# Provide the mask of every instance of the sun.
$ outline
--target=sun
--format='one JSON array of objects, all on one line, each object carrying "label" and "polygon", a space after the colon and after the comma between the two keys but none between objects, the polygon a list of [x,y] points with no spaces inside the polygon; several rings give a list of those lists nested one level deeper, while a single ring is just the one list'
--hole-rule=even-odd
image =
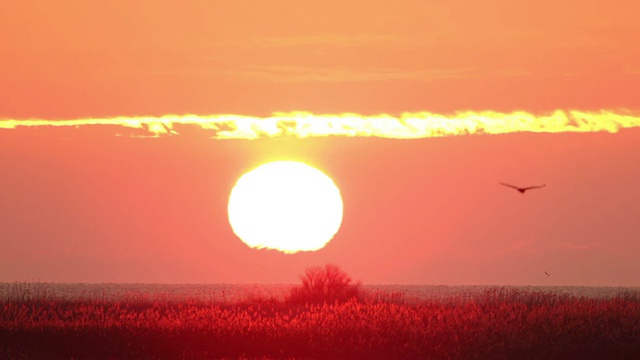
[{"label": "sun", "polygon": [[324,247],[337,232],[342,222],[343,204],[340,192],[332,179],[319,170],[303,163],[291,161],[278,161],[262,165],[242,175],[237,181],[230,194],[228,206],[229,222],[235,234],[251,248],[273,249],[287,253],[293,253],[301,251],[315,251]]}]

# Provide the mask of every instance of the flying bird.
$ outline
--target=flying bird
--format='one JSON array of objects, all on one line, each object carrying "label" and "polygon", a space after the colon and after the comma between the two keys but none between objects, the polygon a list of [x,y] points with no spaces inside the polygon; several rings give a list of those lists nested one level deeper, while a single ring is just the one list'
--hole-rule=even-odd
[{"label": "flying bird", "polygon": [[551,276],[548,272],[544,271],[544,272],[547,276]]},{"label": "flying bird", "polygon": [[546,184],[533,186],[524,187],[520,187],[505,183],[501,182],[498,184],[500,184],[507,187],[512,188],[518,191],[523,194],[528,190],[542,188],[546,186]]}]

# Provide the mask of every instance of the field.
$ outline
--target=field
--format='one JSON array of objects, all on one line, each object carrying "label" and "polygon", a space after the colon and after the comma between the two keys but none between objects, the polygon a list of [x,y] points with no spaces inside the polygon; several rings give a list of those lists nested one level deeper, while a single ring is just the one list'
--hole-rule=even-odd
[{"label": "field", "polygon": [[58,299],[45,296],[16,296],[0,302],[0,358],[89,358],[134,359],[279,358],[319,358],[438,359],[442,358],[515,359],[609,359],[636,358],[640,352],[640,297],[630,293],[607,299],[579,298],[557,294],[494,288],[471,299],[408,300],[400,294],[377,293],[359,294],[357,298],[346,301],[303,303],[289,299],[257,297],[231,301],[186,300],[182,301],[133,299],[128,300]]}]

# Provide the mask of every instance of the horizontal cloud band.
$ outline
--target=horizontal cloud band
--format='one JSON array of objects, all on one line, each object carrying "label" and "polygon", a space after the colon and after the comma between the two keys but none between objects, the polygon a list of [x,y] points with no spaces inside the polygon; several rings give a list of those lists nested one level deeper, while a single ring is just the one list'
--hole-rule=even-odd
[{"label": "horizontal cloud band", "polygon": [[148,136],[156,136],[178,135],[186,126],[207,132],[214,139],[255,139],[263,137],[295,137],[300,138],[324,136],[370,137],[410,139],[475,134],[501,134],[519,132],[557,133],[564,132],[616,132],[623,128],[640,127],[640,113],[628,111],[610,111],[586,112],[574,110],[558,110],[544,115],[538,115],[522,111],[503,113],[490,111],[474,112],[469,111],[446,115],[424,112],[404,113],[397,117],[385,114],[372,116],[368,116],[351,113],[335,114],[314,114],[306,112],[278,112],[266,117],[258,117],[228,114],[202,116],[198,115],[166,115],[158,117],[132,117],[94,118],[67,120],[52,120],[34,119],[22,120],[0,119],[0,129],[14,129],[20,127],[72,127],[101,126],[140,129]]}]

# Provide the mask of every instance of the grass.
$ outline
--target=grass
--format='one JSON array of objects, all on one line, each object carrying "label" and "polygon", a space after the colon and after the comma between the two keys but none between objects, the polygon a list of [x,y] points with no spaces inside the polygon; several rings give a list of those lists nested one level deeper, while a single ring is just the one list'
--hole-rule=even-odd
[{"label": "grass", "polygon": [[69,300],[20,296],[0,302],[0,358],[112,358],[120,359],[293,358],[316,358],[439,359],[443,358],[470,359],[536,359],[603,358],[610,359],[635,358],[640,352],[640,299],[629,294],[607,299],[581,298],[495,287],[471,299],[407,301],[399,294],[361,294],[360,298],[341,302],[307,304],[274,298],[254,297],[245,300],[211,301],[80,300]]}]

